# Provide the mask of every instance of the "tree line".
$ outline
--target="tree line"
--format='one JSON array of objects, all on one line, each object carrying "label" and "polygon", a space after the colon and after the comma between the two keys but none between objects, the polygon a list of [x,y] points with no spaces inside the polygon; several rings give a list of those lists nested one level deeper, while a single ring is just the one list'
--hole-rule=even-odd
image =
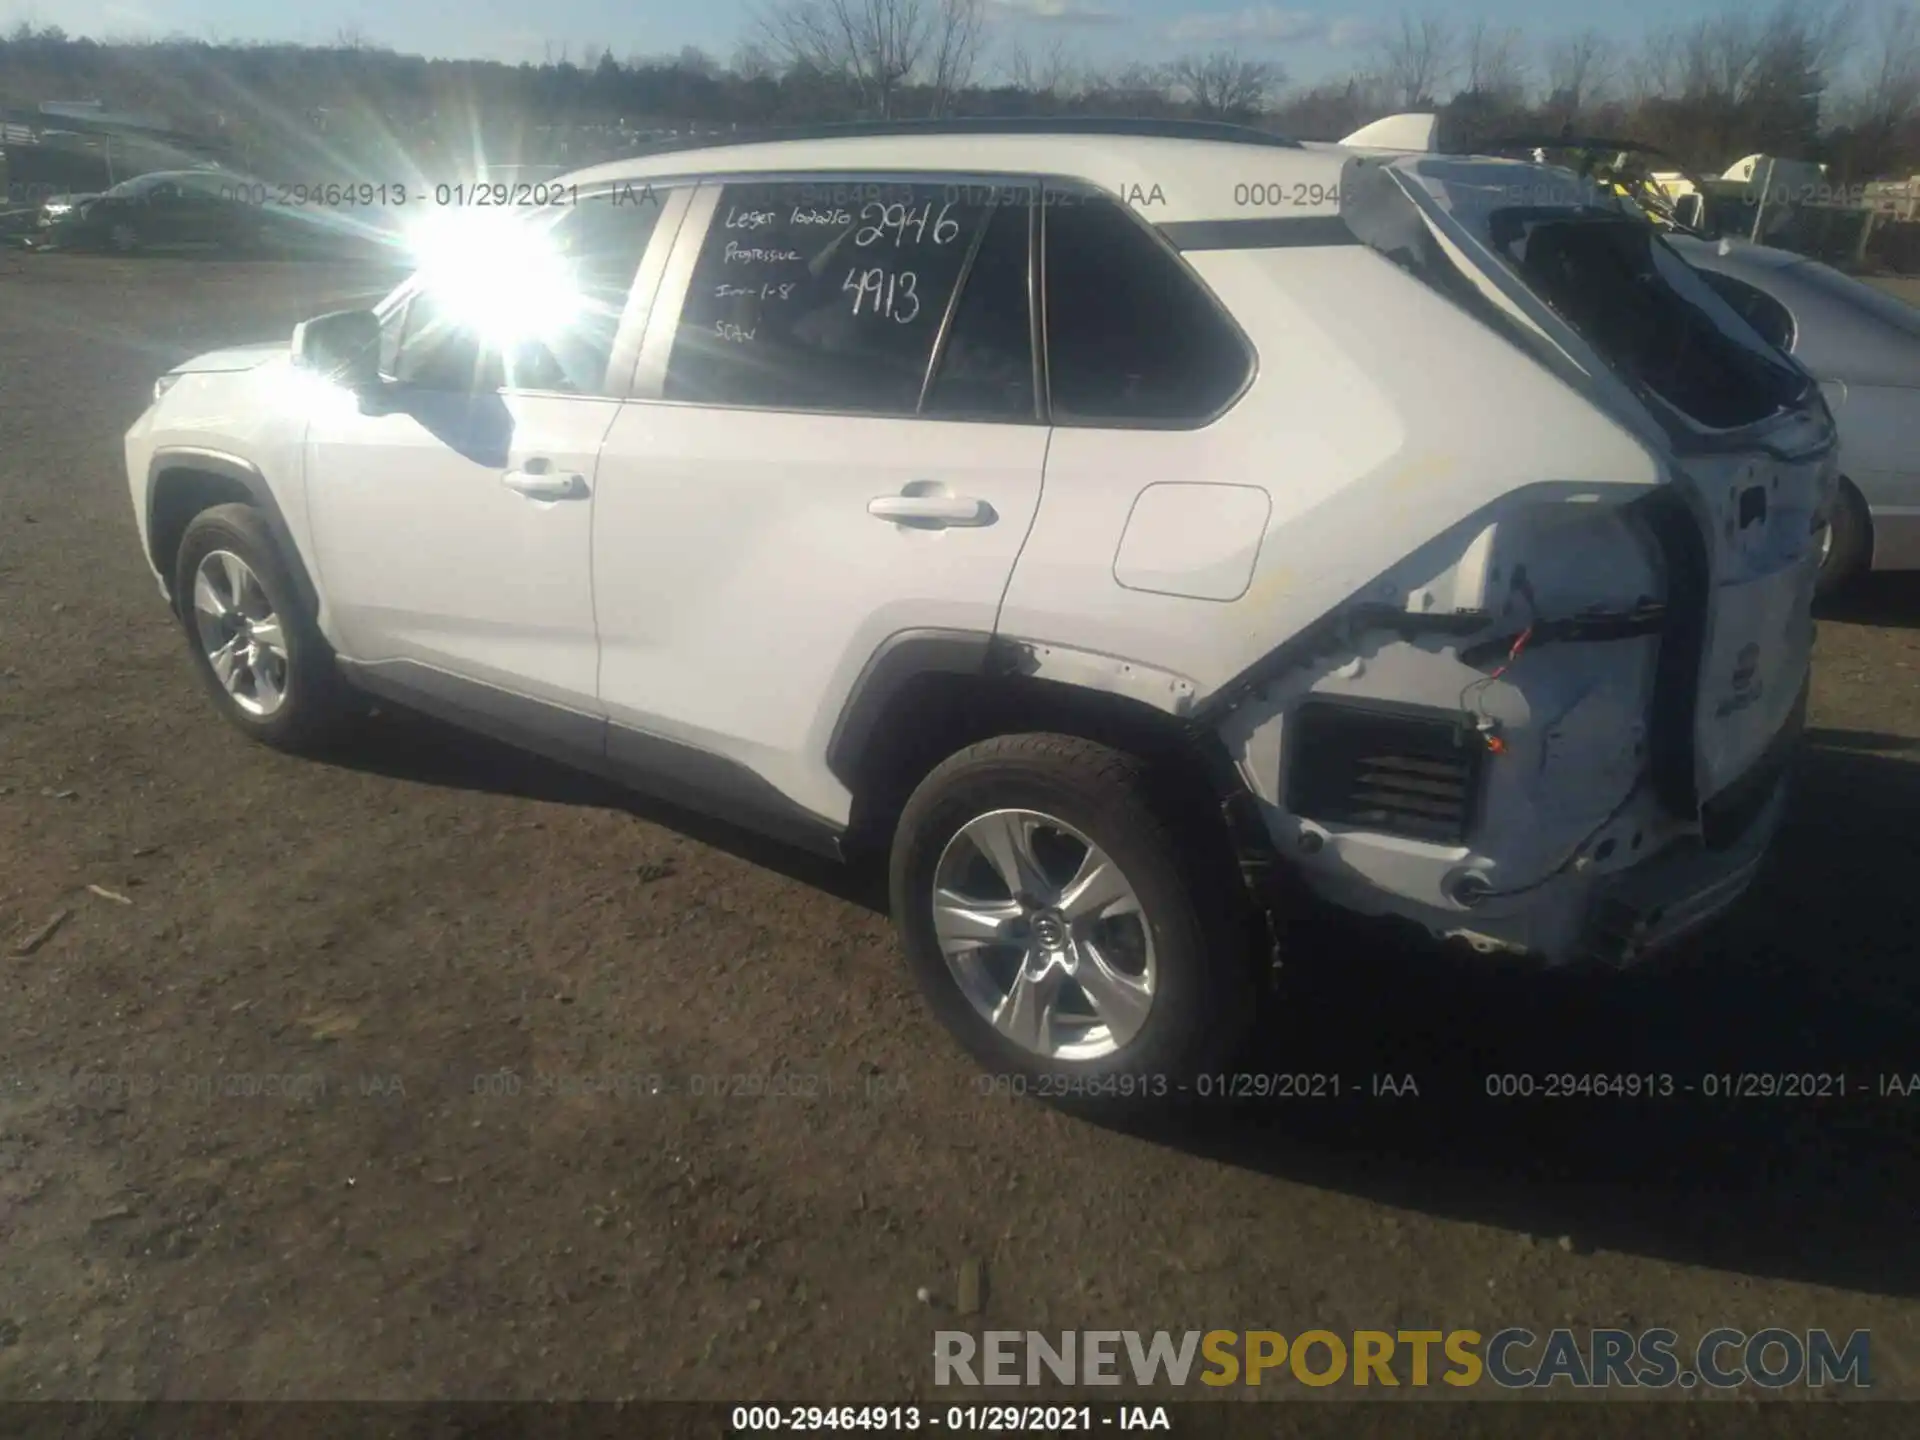
[{"label": "tree line", "polygon": [[1710,172],[1750,152],[1830,162],[1839,181],[1920,173],[1920,0],[1810,0],[1765,11],[1741,8],[1625,41],[1592,29],[1533,40],[1518,29],[1408,13],[1375,35],[1350,76],[1293,86],[1284,63],[1238,49],[1186,54],[1152,64],[1092,65],[1060,41],[1042,47],[999,41],[983,0],[773,0],[726,61],[692,48],[667,56],[555,47],[538,63],[430,59],[391,52],[345,31],[331,45],[229,44],[190,38],[102,41],[22,24],[0,40],[0,103],[21,108],[45,100],[100,99],[109,109],[163,114],[175,127],[254,154],[377,167],[381,158],[473,149],[475,119],[489,154],[574,162],[650,134],[875,118],[1100,114],[1236,120],[1305,139],[1336,139],[1374,118],[1401,110],[1436,110],[1448,146],[1463,149],[1500,134],[1577,132],[1642,140]]}]

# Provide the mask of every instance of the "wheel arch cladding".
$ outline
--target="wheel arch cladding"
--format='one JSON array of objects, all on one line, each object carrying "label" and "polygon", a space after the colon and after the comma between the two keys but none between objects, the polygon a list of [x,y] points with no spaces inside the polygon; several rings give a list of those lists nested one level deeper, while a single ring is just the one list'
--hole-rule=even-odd
[{"label": "wheel arch cladding", "polygon": [[297,592],[297,597],[311,615],[318,612],[318,595],[274,493],[262,473],[248,462],[215,452],[183,449],[159,451],[150,462],[147,489],[147,538],[150,560],[176,606],[180,597],[173,595],[174,565],[182,538],[195,517],[210,507],[227,503],[246,504],[260,512]]},{"label": "wheel arch cladding", "polygon": [[849,699],[829,752],[829,764],[856,797],[851,832],[856,840],[889,834],[912,790],[943,761],[967,746],[998,736],[1032,732],[1064,734],[1124,751],[1155,763],[1156,773],[1180,772],[1191,781],[1204,779],[1209,799],[1219,798],[1218,773],[1204,752],[1206,733],[1135,698],[1034,676],[1020,664],[1019,647],[982,635],[942,632],[907,632],[913,638],[876,654]]}]

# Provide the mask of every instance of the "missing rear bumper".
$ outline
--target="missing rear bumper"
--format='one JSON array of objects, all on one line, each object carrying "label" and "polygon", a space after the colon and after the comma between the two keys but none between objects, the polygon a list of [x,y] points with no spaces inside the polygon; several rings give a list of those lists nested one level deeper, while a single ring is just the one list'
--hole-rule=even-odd
[{"label": "missing rear bumper", "polygon": [[1628,965],[1647,958],[1703,928],[1731,908],[1749,888],[1762,865],[1785,810],[1788,788],[1787,776],[1776,770],[1742,831],[1714,848],[1697,839],[1681,842],[1597,888],[1592,896],[1578,958],[1612,967]]}]

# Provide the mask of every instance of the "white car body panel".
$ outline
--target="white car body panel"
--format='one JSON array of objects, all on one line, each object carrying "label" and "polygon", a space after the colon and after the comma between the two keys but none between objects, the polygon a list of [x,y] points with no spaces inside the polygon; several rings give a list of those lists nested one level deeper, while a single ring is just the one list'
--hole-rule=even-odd
[{"label": "white car body panel", "polygon": [[[599,448],[619,406],[610,399],[508,393],[477,415],[457,396],[435,417],[438,435],[413,414],[370,416],[352,412],[314,418],[306,437],[308,515],[318,582],[331,598],[330,635],[342,654],[366,665],[407,660],[589,713],[597,712],[598,643],[595,629],[591,545]],[[534,461],[584,478],[585,498],[542,500],[509,489],[501,475]]]},{"label": "white car body panel", "polygon": [[[815,814],[844,823],[851,797],[825,766],[827,739],[859,672],[880,645],[895,633],[926,628],[989,632],[1039,499],[1048,432],[1038,425],[947,424],[908,419],[798,415],[635,402],[622,407],[603,451],[593,554],[602,643],[601,694],[610,720],[738,760]],[[980,526],[925,529],[870,514],[869,504],[911,490],[984,500],[995,518]]]},{"label": "white car body panel", "polygon": [[[1652,885],[1642,940],[1667,939],[1725,907],[1750,877],[1779,813],[1773,797],[1733,851],[1655,874],[1648,864],[1700,834],[1700,819],[1665,808],[1641,783],[1661,642],[1653,632],[1540,646],[1509,672],[1467,657],[1473,645],[1590,611],[1635,612],[1666,583],[1626,507],[1671,487],[1698,523],[1710,573],[1689,753],[1702,802],[1749,774],[1791,723],[1810,648],[1811,519],[1834,475],[1821,413],[1786,419],[1756,448],[1681,454],[1672,427],[1491,249],[1485,218],[1522,188],[1566,180],[1538,167],[1417,154],[1384,159],[1403,226],[1429,236],[1512,331],[1507,334],[1352,237],[1208,246],[1207,226],[1269,220],[1341,228],[1362,155],[1342,146],[1284,148],[1132,136],[978,134],[856,138],[694,150],[599,166],[569,178],[582,186],[735,179],[1002,175],[1085,182],[1124,200],[1148,223],[1187,230],[1182,260],[1230,314],[1258,356],[1249,385],[1219,416],[1186,428],[982,423],[724,408],[657,400],[688,264],[713,207],[694,203],[641,268],[662,290],[634,304],[614,354],[635,359],[627,397],[502,396],[511,442],[464,457],[414,419],[329,409],[287,366],[231,352],[201,358],[127,436],[137,512],[155,448],[216,449],[266,476],[321,593],[321,628],[348,662],[422,665],[605,721],[605,732],[657,738],[730,761],[812,818],[845,826],[856,798],[828,761],[829,743],[869,664],[893,638],[921,630],[990,635],[1039,679],[1136,701],[1217,734],[1278,851],[1317,892],[1354,911],[1396,916],[1479,944],[1574,959],[1600,894]],[[1383,702],[1458,715],[1469,693],[1493,759],[1468,841],[1440,844],[1289,811],[1286,755],[1304,703]],[[983,501],[990,523],[927,529],[869,508],[915,495]],[[587,479],[585,499],[532,501],[500,481],[536,456]],[[1486,896],[1469,904],[1456,883],[1470,873]],[[1754,489],[1769,495],[1762,522],[1748,515]]]}]

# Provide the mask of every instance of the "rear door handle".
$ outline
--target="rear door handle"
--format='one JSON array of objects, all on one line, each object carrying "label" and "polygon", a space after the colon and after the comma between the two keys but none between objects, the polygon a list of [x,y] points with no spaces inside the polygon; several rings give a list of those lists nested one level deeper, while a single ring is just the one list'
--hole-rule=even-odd
[{"label": "rear door handle", "polygon": [[590,494],[586,478],[578,473],[553,471],[542,461],[529,461],[527,468],[507,471],[501,479],[507,487],[529,498],[546,501],[582,499]]},{"label": "rear door handle", "polygon": [[998,518],[990,505],[978,499],[934,494],[921,495],[901,494],[873,498],[868,504],[868,513],[884,520],[942,526],[981,526],[993,523]]}]

